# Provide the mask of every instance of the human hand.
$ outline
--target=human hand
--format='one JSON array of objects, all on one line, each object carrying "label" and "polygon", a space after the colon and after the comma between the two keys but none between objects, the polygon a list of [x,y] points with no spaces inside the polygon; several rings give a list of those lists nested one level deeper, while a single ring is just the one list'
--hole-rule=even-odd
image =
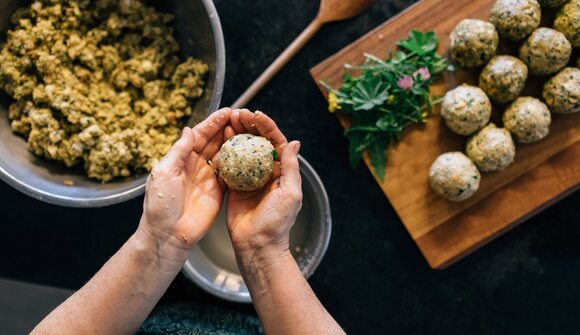
[{"label": "human hand", "polygon": [[214,113],[192,129],[187,127],[183,131],[181,139],[176,142],[169,152],[153,169],[147,181],[144,205],[144,212],[138,231],[145,241],[156,248],[163,247],[169,254],[161,256],[167,256],[178,265],[182,265],[191,249],[209,230],[222,205],[226,186],[216,176],[213,169],[208,163],[217,153],[223,143],[225,126],[229,123],[231,111],[228,107]]},{"label": "human hand", "polygon": [[228,228],[234,249],[239,257],[254,256],[261,251],[267,251],[263,254],[275,257],[279,255],[286,255],[289,251],[289,236],[290,230],[295,221],[302,204],[302,192],[298,158],[300,143],[296,141],[289,143],[271,118],[260,112],[253,113],[247,110],[233,110],[231,116],[231,126],[226,127],[225,134],[226,139],[236,134],[251,133],[268,138],[280,155],[280,161],[275,162],[274,171],[271,182],[262,189],[250,192],[241,192],[230,189],[227,200],[227,214]]}]

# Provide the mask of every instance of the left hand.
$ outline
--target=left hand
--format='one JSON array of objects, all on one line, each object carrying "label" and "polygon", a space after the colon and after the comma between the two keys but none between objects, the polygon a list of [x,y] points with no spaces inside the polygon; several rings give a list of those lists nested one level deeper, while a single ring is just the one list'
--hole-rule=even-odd
[{"label": "left hand", "polygon": [[144,213],[137,234],[142,234],[153,246],[168,248],[173,261],[184,262],[190,250],[209,230],[222,205],[226,188],[224,183],[219,181],[212,168],[207,162],[214,158],[223,143],[223,133],[230,120],[231,109],[225,108],[214,113],[205,120],[193,128],[185,128],[180,140],[176,142],[167,155],[153,169],[147,181],[144,205]]}]

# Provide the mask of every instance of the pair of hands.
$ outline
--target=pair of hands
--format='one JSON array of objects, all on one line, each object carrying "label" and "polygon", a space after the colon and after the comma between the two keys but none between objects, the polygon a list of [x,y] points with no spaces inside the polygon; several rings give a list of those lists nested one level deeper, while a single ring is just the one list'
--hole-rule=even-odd
[{"label": "pair of hands", "polygon": [[290,230],[301,207],[302,199],[301,178],[299,170],[298,155],[301,143],[294,141],[289,143],[271,118],[260,112],[225,108],[218,111],[193,128],[185,128],[181,138],[151,173],[147,181],[143,216],[138,231],[155,245],[171,248],[172,261],[178,264],[184,262],[190,250],[209,230],[222,205],[227,188],[224,182],[217,177],[208,162],[214,159],[224,141],[237,134],[250,133],[267,137],[279,153],[280,160],[275,162],[274,174],[270,183],[263,189],[251,192],[229,191],[227,199],[227,214],[228,228],[234,249],[239,257],[265,251],[269,254],[288,252]]}]

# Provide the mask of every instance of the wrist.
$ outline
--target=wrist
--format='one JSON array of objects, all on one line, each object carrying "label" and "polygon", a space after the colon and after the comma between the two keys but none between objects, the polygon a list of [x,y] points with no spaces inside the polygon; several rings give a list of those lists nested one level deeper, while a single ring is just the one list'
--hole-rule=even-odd
[{"label": "wrist", "polygon": [[183,242],[172,236],[158,236],[150,231],[142,218],[141,223],[136,231],[130,239],[137,254],[147,262],[154,262],[160,270],[172,272],[180,270],[185,262],[190,252],[190,248],[186,247]]},{"label": "wrist", "polygon": [[278,265],[278,264],[285,263],[290,260],[294,261],[293,257],[290,252],[288,247],[282,247],[277,245],[251,246],[247,245],[243,247],[239,246],[234,248],[238,264],[242,271],[252,269],[252,270],[261,269],[269,269]]}]

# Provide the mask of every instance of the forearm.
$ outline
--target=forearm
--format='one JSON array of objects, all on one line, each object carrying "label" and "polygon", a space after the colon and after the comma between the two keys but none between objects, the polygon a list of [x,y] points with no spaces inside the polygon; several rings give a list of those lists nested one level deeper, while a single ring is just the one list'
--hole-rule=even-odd
[{"label": "forearm", "polygon": [[137,231],[123,246],[101,269],[89,282],[49,315],[33,330],[32,334],[133,334],[146,318],[181,268],[180,260],[181,256],[167,246],[161,245],[141,231]]},{"label": "forearm", "polygon": [[289,251],[283,252],[256,251],[249,254],[237,254],[238,263],[246,284],[250,291],[254,305],[258,313],[267,334],[344,334],[344,332],[319,301],[303,276],[298,266]]}]

